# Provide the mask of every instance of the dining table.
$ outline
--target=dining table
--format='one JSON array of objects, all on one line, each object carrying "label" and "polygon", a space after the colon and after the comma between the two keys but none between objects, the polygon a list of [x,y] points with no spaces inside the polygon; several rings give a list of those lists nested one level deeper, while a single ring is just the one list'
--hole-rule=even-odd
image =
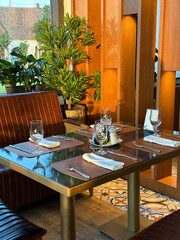
[{"label": "dining table", "polygon": [[[145,130],[141,127],[125,123],[124,127],[120,127],[117,131],[117,136],[118,140],[117,144],[108,144],[102,147],[108,152],[103,157],[116,161],[125,163],[122,168],[115,170],[109,170],[88,162],[83,159],[83,154],[88,153],[96,153],[98,146],[92,142],[93,128],[88,128],[83,131],[77,131],[58,136],[49,137],[48,140],[59,141],[61,145],[56,148],[44,151],[44,154],[38,156],[30,154],[14,148],[10,149],[9,146],[0,149],[0,163],[60,193],[60,204],[61,232],[60,240],[76,240],[75,209],[75,195],[81,193],[86,190],[90,190],[99,185],[127,175],[128,187],[128,212],[121,217],[100,227],[100,231],[114,239],[127,239],[138,231],[148,219],[140,217],[140,171],[166,160],[180,155],[180,147],[170,147],[143,141],[144,137],[154,134],[152,132]],[[163,135],[169,139],[180,141],[176,136],[179,136],[179,132],[167,131],[160,130],[159,134],[163,133]],[[88,178],[82,176],[76,172],[71,170],[68,164],[75,169],[90,177]],[[19,146],[25,147],[29,145],[28,139],[26,145],[19,143]],[[138,146],[133,145],[134,141]],[[43,150],[47,148],[39,147]],[[138,147],[140,145],[143,147]]]}]

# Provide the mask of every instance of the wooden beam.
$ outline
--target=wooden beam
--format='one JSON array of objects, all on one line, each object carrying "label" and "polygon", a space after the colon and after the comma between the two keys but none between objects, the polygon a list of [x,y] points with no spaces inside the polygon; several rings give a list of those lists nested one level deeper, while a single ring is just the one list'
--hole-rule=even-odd
[{"label": "wooden beam", "polygon": [[154,76],[155,54],[155,49],[156,27],[157,1],[146,0],[141,0],[141,8],[140,12],[138,16],[138,22],[137,45],[137,52],[136,75],[136,103],[135,118],[135,122],[138,123],[143,124],[145,116],[146,110],[148,108],[153,108],[154,88]]},{"label": "wooden beam", "polygon": [[162,65],[163,71],[180,71],[180,1],[178,0],[166,0],[165,4],[164,13],[163,35],[163,47],[162,45],[163,51],[163,67]]},{"label": "wooden beam", "polygon": [[119,93],[119,97],[118,101],[119,105],[119,116],[118,120],[132,122],[134,122],[134,111],[135,105],[134,107],[135,91],[135,73],[136,51],[136,17],[134,16],[123,16],[121,22],[121,39],[120,43],[121,49],[119,55],[120,53],[120,64],[119,69],[118,67],[120,77],[119,80],[119,87],[118,85]]},{"label": "wooden beam", "polygon": [[161,127],[164,129],[168,129],[173,130],[174,124],[174,114],[175,96],[175,88],[176,76],[176,72],[162,72],[160,84],[160,101],[159,105],[162,110],[162,122]]}]

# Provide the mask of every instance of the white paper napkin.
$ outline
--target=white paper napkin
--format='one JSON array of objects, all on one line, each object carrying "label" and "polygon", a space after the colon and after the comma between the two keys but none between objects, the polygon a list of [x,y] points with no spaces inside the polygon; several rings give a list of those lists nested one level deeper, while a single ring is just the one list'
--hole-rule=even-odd
[{"label": "white paper napkin", "polygon": [[144,138],[143,140],[148,142],[155,143],[166,146],[173,147],[179,147],[180,145],[180,141],[176,141],[160,137],[152,135],[151,135],[144,137]]},{"label": "white paper napkin", "polygon": [[114,160],[102,157],[93,153],[87,153],[83,154],[83,159],[89,162],[104,168],[111,170],[117,170],[123,168],[124,163],[122,162],[114,161]]},{"label": "white paper napkin", "polygon": [[[39,144],[41,146],[49,148],[54,148],[59,146],[60,144],[60,142],[51,141],[44,139],[42,139]],[[28,139],[33,142],[35,142],[30,138]]]}]

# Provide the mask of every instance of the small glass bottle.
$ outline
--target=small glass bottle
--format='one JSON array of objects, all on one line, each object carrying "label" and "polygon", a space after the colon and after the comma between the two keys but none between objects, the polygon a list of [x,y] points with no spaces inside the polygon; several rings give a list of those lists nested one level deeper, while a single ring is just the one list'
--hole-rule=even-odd
[{"label": "small glass bottle", "polygon": [[113,126],[112,125],[109,131],[110,135],[110,143],[113,144],[117,143],[117,139],[116,128]]}]

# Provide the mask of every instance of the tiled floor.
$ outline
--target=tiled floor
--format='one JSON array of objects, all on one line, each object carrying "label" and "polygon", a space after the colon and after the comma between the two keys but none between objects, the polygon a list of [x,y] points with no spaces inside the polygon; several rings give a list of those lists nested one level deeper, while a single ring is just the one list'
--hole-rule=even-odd
[{"label": "tiled floor", "polygon": [[[180,208],[180,201],[176,200],[160,194],[148,189],[141,187],[140,190],[140,212],[141,214],[149,219],[153,220],[157,220],[163,217],[164,216],[169,214]],[[125,211],[127,211],[127,181],[120,178],[118,179],[117,179],[107,183],[94,188],[94,196],[107,202]]]}]

